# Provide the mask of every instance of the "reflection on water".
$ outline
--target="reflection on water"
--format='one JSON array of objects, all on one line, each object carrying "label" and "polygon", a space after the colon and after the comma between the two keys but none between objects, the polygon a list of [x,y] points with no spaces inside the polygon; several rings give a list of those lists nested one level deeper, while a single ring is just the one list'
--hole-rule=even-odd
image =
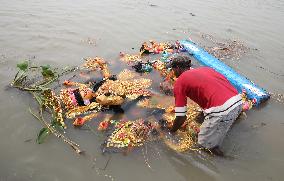
[{"label": "reflection on water", "polygon": [[169,153],[165,152],[171,164],[175,166],[175,170],[184,176],[185,180],[190,174],[190,179],[193,180],[217,180],[218,170],[209,156],[202,153],[201,154],[197,154],[189,152],[185,154],[177,153],[173,153],[169,151],[167,152]]},{"label": "reflection on water", "polygon": [[[83,58],[88,57],[100,56],[111,61],[110,67],[114,73],[120,72],[125,67],[118,59],[118,54],[121,50],[125,52],[134,48],[130,53],[137,52],[140,43],[149,39],[160,41],[183,39],[188,37],[207,46],[199,32],[209,34],[218,39],[239,39],[248,47],[258,51],[251,51],[238,60],[223,60],[238,71],[269,91],[276,94],[284,92],[284,83],[283,70],[284,25],[282,21],[284,13],[283,2],[278,0],[266,1],[235,1],[220,0],[214,1],[165,1],[161,2],[156,0],[146,1],[127,0],[117,1],[87,1],[71,0],[52,1],[24,0],[20,1],[12,0],[1,2],[0,11],[0,110],[1,116],[0,139],[1,144],[0,165],[0,180],[111,180],[106,175],[110,175],[116,180],[181,180],[280,180],[283,176],[282,169],[284,165],[283,154],[284,149],[283,132],[283,105],[273,99],[259,109],[254,109],[244,118],[234,125],[223,145],[224,150],[235,159],[223,159],[191,153],[177,154],[164,147],[162,143],[148,145],[147,153],[142,154],[142,149],[138,149],[126,156],[119,154],[113,154],[105,170],[100,170],[100,176],[93,167],[93,161],[95,157],[97,168],[104,168],[108,156],[101,154],[100,145],[102,139],[94,135],[88,130],[68,129],[68,134],[86,150],[86,156],[76,156],[69,147],[51,136],[43,145],[37,145],[35,141],[36,135],[41,126],[27,111],[28,107],[33,105],[33,101],[29,95],[13,89],[5,89],[14,75],[16,62],[25,59],[30,59],[41,64],[51,64],[55,66],[77,65],[81,64]],[[97,122],[93,121],[88,124],[94,128]],[[72,123],[67,123],[70,128]]]}]

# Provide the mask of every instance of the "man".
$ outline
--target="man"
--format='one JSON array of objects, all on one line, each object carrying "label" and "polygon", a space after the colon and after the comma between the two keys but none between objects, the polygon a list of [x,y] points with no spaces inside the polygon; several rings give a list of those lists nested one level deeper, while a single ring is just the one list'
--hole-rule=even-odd
[{"label": "man", "polygon": [[241,112],[242,108],[242,100],[238,92],[223,75],[211,68],[207,67],[201,67],[193,69],[190,69],[191,65],[191,60],[187,57],[180,56],[173,59],[170,65],[177,79],[174,85],[175,107],[175,113],[176,117],[173,126],[169,129],[172,133],[176,132],[186,120],[186,111],[187,97],[197,103],[203,110],[204,116],[204,120],[200,128],[200,132],[198,134],[198,144],[201,146],[210,150],[214,153],[221,156],[224,154],[218,149],[232,124],[237,118]]}]

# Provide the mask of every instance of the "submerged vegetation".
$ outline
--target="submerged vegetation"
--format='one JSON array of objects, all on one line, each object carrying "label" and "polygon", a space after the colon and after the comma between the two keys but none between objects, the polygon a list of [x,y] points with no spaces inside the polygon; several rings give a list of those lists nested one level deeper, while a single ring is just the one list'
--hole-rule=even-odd
[{"label": "submerged vegetation", "polygon": [[[37,139],[37,143],[41,144],[47,136],[51,134],[62,140],[69,145],[78,153],[82,152],[78,144],[74,142],[64,135],[65,131],[64,130],[66,127],[63,120],[61,107],[58,98],[54,94],[52,90],[52,84],[56,81],[62,76],[76,70],[76,68],[67,68],[60,70],[52,68],[50,65],[46,65],[38,66],[34,65],[29,61],[24,61],[17,64],[18,71],[15,76],[11,84],[12,87],[20,89],[20,90],[29,92],[33,97],[38,104],[37,110],[32,110],[32,108],[29,108],[29,112],[37,119],[43,124],[43,128],[39,131]],[[49,112],[48,116],[44,115]]]}]

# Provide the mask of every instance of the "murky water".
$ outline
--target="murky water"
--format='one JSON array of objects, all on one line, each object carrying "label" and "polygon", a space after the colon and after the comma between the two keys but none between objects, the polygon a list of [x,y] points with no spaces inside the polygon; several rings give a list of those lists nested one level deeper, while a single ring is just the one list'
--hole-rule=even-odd
[{"label": "murky water", "polygon": [[195,153],[175,153],[162,145],[155,146],[151,144],[141,149],[136,150],[127,156],[120,154],[113,154],[105,170],[99,169],[99,176],[94,168],[104,168],[110,155],[101,155],[100,147],[101,139],[88,131],[77,130],[70,127],[67,133],[87,151],[85,156],[78,156],[70,148],[54,137],[50,137],[44,144],[39,145],[34,142],[41,125],[27,111],[32,102],[30,96],[16,90],[6,88],[15,72],[15,65],[19,60],[30,59],[35,62],[51,64],[55,66],[78,65],[82,63],[82,58],[92,56],[101,56],[114,62],[111,67],[114,72],[120,71],[123,67],[118,60],[118,52],[131,50],[134,46],[136,52],[141,42],[150,39],[161,41],[181,39],[189,37],[198,42],[202,40],[200,33],[210,34],[218,39],[239,39],[253,50],[239,60],[224,60],[238,71],[269,91],[275,93],[284,93],[284,42],[283,32],[284,2],[280,0],[265,0],[261,1],[251,0],[221,0],[187,1],[177,0],[159,1],[155,0],[149,1],[123,0],[119,1],[69,0],[51,0],[47,1],[33,0],[1,0],[0,13],[0,112],[1,116],[0,137],[1,148],[0,155],[0,181],[25,180],[108,180],[112,179],[119,180],[231,180],[283,180],[284,156],[284,122],[283,115],[284,105],[272,99],[262,106],[249,112],[246,117],[236,123],[223,144],[223,149],[232,159],[216,158]]}]

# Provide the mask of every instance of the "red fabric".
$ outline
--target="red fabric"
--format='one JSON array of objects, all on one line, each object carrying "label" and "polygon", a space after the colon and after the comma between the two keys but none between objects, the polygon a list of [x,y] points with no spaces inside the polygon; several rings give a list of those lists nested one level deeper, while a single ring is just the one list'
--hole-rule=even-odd
[{"label": "red fabric", "polygon": [[200,67],[198,68],[192,69],[185,72],[180,75],[174,85],[175,105],[177,107],[181,107],[186,106],[187,101],[187,97],[188,97],[195,102],[204,109],[207,109],[213,107],[219,106],[225,103],[229,99],[234,96],[238,94],[238,92],[224,76],[213,69],[208,67]]}]

